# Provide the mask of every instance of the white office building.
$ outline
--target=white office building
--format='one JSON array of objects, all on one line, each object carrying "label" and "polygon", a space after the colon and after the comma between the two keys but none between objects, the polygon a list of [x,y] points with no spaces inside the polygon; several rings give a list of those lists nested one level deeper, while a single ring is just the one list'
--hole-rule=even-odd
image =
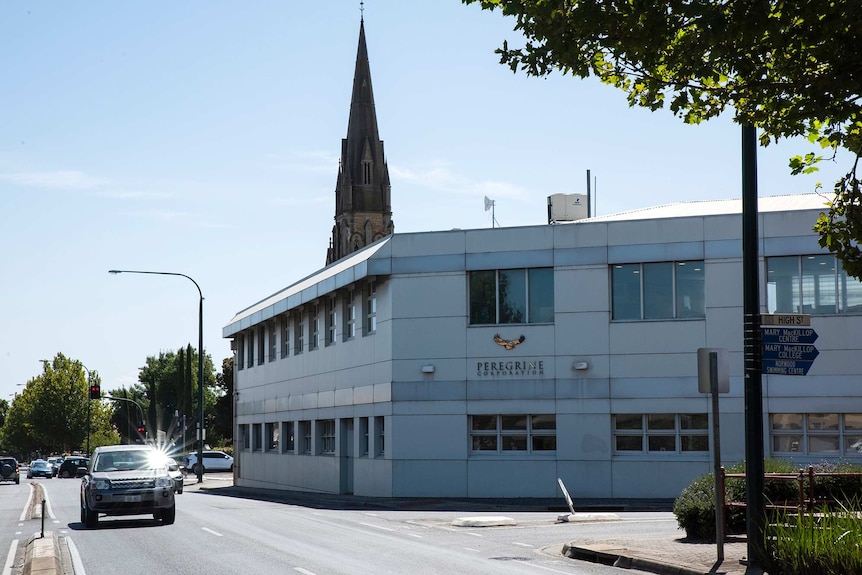
[{"label": "white office building", "polygon": [[[557,497],[560,477],[576,498],[675,497],[694,477],[711,470],[710,397],[698,391],[697,348],[725,348],[729,357],[730,391],[720,399],[721,447],[725,463],[744,460],[743,347],[741,204],[739,200],[682,203],[557,225],[387,235],[237,314],[222,332],[236,344],[237,484],[250,487],[403,497]],[[806,375],[763,374],[764,450],[767,456],[799,461],[862,460],[862,366],[858,334],[862,333],[862,283],[846,276],[834,256],[820,248],[811,227],[824,203],[816,194],[759,198],[761,313],[810,313],[818,354]]]}]

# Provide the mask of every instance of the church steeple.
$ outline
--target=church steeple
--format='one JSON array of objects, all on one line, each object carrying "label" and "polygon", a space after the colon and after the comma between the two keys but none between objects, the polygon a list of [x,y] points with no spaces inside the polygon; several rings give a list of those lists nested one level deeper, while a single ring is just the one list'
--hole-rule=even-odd
[{"label": "church steeple", "polygon": [[364,16],[361,20],[347,135],[343,140],[336,189],[335,223],[326,261],[327,265],[394,231],[394,225],[391,218],[390,187],[389,173],[384,154],[383,142],[379,137],[364,27]]}]

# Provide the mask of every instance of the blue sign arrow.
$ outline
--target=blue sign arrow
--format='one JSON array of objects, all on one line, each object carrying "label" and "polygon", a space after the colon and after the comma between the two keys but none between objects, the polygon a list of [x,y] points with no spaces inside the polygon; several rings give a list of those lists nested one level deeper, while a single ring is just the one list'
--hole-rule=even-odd
[{"label": "blue sign arrow", "polygon": [[762,362],[762,374],[785,375],[806,375],[814,361],[787,360],[779,359],[764,359]]},{"label": "blue sign arrow", "polygon": [[813,362],[820,353],[814,345],[799,344],[765,343],[762,346],[762,359],[767,360],[773,360],[806,361]]},{"label": "blue sign arrow", "polygon": [[763,344],[770,343],[799,344],[812,344],[817,340],[818,336],[814,329],[808,328],[786,327],[763,327],[761,330],[762,340]]}]

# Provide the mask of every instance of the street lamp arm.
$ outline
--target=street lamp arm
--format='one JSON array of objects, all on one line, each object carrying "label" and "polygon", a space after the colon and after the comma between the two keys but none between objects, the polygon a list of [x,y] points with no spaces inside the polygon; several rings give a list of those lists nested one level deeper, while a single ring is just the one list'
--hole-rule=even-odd
[{"label": "street lamp arm", "polygon": [[184,277],[192,282],[198,290],[200,298],[203,299],[202,291],[198,283],[191,277],[185,274],[174,272],[147,271],[135,270],[119,270],[113,269],[107,273],[115,275],[123,273],[149,274],[152,275],[167,275]]},{"label": "street lamp arm", "polygon": [[139,420],[143,423],[147,422],[145,421],[143,414],[143,410],[141,406],[135,401],[130,399],[110,396],[104,396],[105,399],[116,401],[123,401],[127,402],[132,403],[137,407],[141,419]]}]

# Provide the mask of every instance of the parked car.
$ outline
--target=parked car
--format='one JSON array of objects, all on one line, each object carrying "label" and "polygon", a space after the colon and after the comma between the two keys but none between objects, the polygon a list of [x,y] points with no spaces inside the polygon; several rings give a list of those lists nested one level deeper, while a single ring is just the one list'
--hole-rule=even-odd
[{"label": "parked car", "polygon": [[89,466],[90,460],[89,458],[81,457],[66,457],[60,467],[58,473],[59,478],[66,478],[79,477],[83,476]]},{"label": "parked car", "polygon": [[51,479],[54,475],[53,466],[46,461],[41,459],[37,459],[30,462],[30,464],[27,473],[27,478],[44,477]]},{"label": "parked car", "polygon": [[17,460],[12,457],[5,456],[0,458],[0,481],[10,481],[19,484],[20,482],[19,465]]},{"label": "parked car", "polygon": [[[214,471],[233,471],[233,457],[222,451],[207,450],[202,452],[203,460],[203,472]],[[192,453],[186,458],[185,465],[194,474],[198,474],[197,463],[197,453]]]},{"label": "parked car", "polygon": [[63,461],[63,457],[49,457],[47,460],[48,463],[52,465],[53,471],[53,476],[58,476],[59,468]]},{"label": "parked car", "polygon": [[175,459],[168,457],[166,460],[166,466],[169,474],[174,481],[175,487],[175,492],[178,494],[182,494],[184,485],[184,478],[185,476],[182,472],[179,465]]},{"label": "parked car", "polygon": [[172,524],[175,520],[175,503],[174,480],[168,473],[163,454],[149,445],[114,445],[98,447],[93,454],[92,464],[82,479],[80,492],[81,522],[88,528],[97,527],[100,514],[112,516],[124,515],[152,514],[155,520],[159,520],[164,524]]}]

